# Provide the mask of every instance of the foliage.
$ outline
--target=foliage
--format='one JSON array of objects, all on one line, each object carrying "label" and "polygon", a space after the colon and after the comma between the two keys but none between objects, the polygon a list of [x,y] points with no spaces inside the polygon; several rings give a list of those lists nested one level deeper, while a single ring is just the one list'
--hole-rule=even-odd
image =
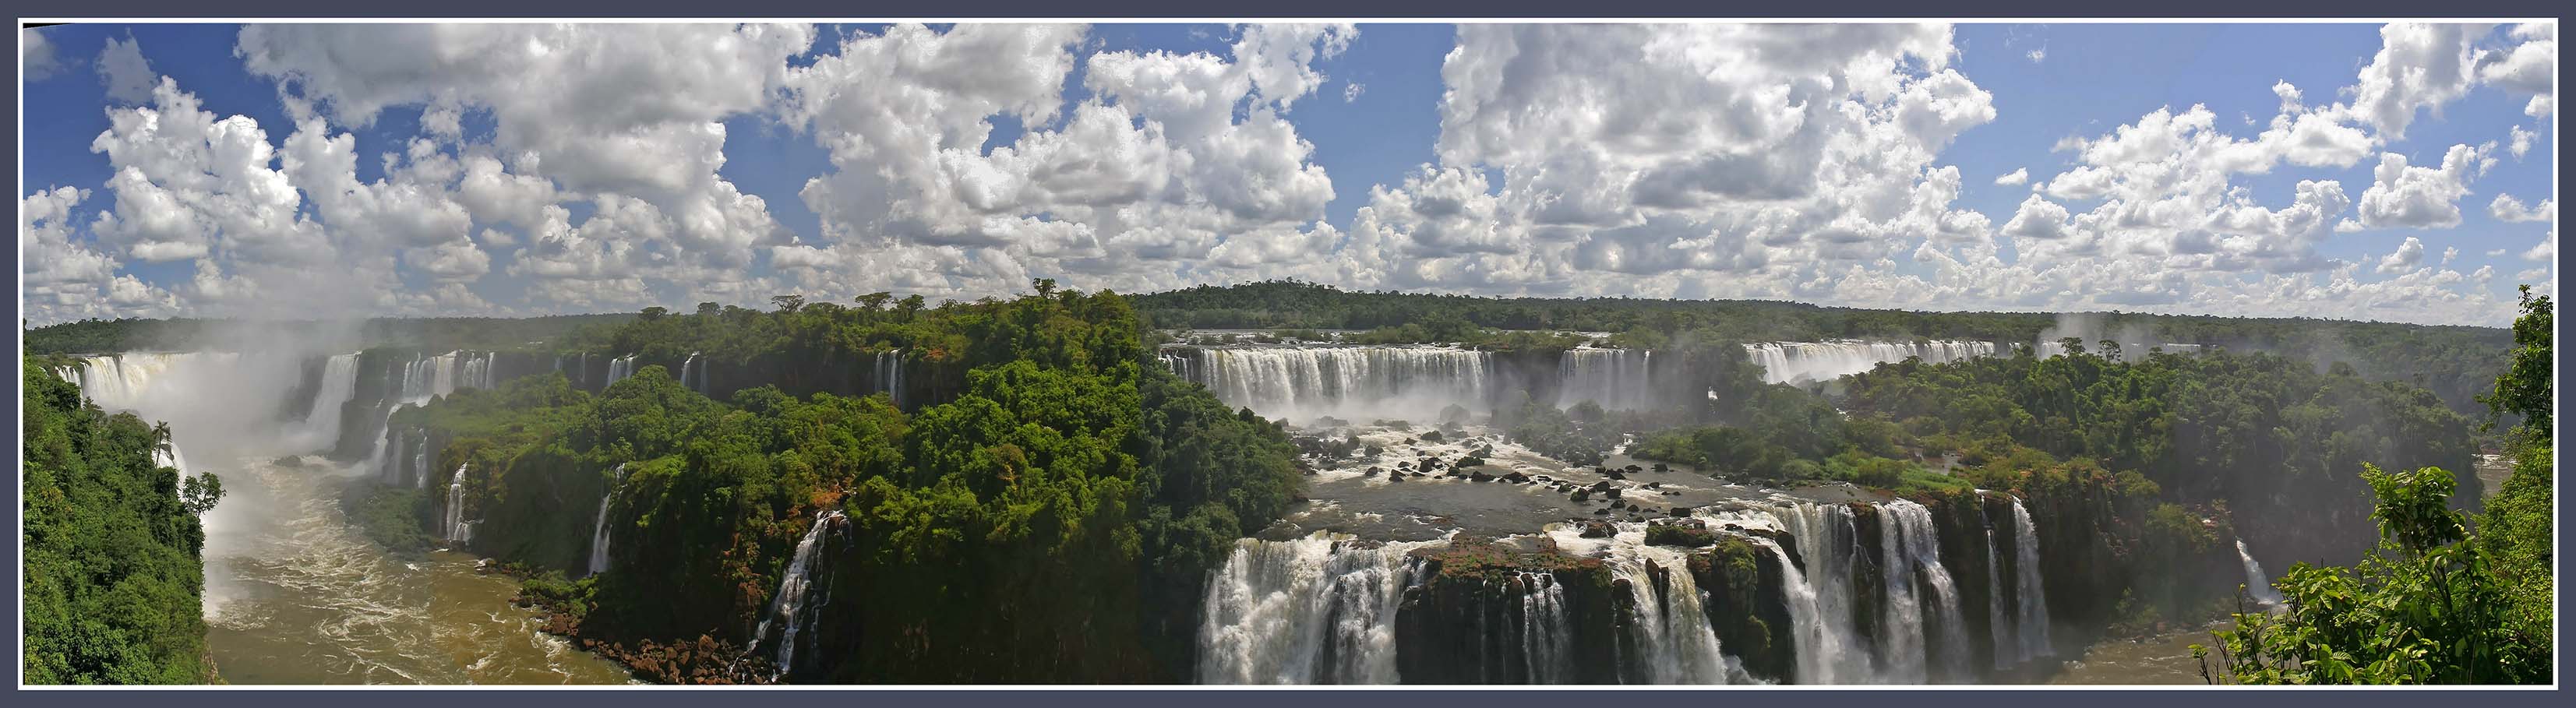
[{"label": "foliage", "polygon": [[204,530],[199,519],[222,495],[212,474],[183,479],[181,471],[158,463],[155,452],[168,445],[168,430],[124,413],[108,415],[82,397],[77,387],[31,359],[22,367],[23,462],[23,680],[30,684],[199,684],[213,677],[204,657],[206,628],[202,616]]}]

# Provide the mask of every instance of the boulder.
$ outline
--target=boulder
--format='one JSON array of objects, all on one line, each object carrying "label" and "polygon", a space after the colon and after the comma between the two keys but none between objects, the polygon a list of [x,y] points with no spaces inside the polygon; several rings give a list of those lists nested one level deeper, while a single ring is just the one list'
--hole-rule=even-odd
[{"label": "boulder", "polygon": [[1586,538],[1606,538],[1615,535],[1615,528],[1611,523],[1600,521],[1587,521],[1582,523],[1579,537]]},{"label": "boulder", "polygon": [[1575,502],[1580,503],[1589,501],[1591,494],[1591,490],[1587,489],[1576,489],[1571,496],[1571,500]]}]

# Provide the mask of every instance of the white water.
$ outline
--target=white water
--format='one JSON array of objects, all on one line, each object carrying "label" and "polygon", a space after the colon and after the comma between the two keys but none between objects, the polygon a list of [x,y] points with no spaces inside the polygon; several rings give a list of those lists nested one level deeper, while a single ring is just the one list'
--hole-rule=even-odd
[{"label": "white water", "polygon": [[612,385],[633,374],[633,367],[637,358],[636,354],[612,359],[609,366],[605,385]]},{"label": "white water", "polygon": [[336,443],[340,431],[343,408],[355,396],[358,370],[359,354],[351,353],[329,356],[302,428],[289,434],[302,448],[325,449]]},{"label": "white water", "polygon": [[2005,587],[2001,582],[1997,532],[1992,518],[1984,512],[1984,506],[1980,503],[1980,517],[1985,526],[1983,533],[1985,539],[1990,638],[1994,668],[2000,669],[2009,667],[2018,662],[2017,636],[2012,624],[2016,616],[2012,614],[2005,599]]},{"label": "white water", "polygon": [[1417,562],[1406,555],[1413,549],[1442,542],[1390,543],[1374,548],[1354,548],[1345,543],[1350,537],[1319,532],[1293,541],[1240,540],[1226,563],[1210,577],[1199,640],[1200,684],[1399,684],[1396,664],[1394,618],[1403,590],[1412,584]]},{"label": "white water", "polygon": [[1653,379],[1653,352],[1648,350],[1587,348],[1567,350],[1560,357],[1556,405],[1562,409],[1589,400],[1607,410],[1647,410],[1655,408],[1660,396]]},{"label": "white water", "polygon": [[1782,559],[1790,614],[1796,635],[1797,677],[1802,684],[1851,684],[1877,681],[1869,651],[1856,623],[1853,581],[1855,562],[1863,552],[1850,510],[1842,505],[1801,503],[1771,508],[1771,513],[1795,540],[1806,567],[1803,572]]},{"label": "white water", "polygon": [[2040,569],[2041,563],[2035,524],[2019,498],[2012,501],[2016,542],[2016,590],[2018,659],[2023,661],[2055,655],[2049,639],[2051,633]]},{"label": "white water", "polygon": [[[1619,664],[1633,665],[1647,683],[1673,685],[1727,685],[1740,672],[1722,652],[1705,608],[1706,596],[1697,586],[1687,564],[1688,549],[1645,544],[1646,523],[1614,522],[1615,533],[1607,539],[1584,539],[1575,524],[1553,524],[1546,533],[1563,549],[1576,555],[1602,558],[1615,579],[1628,580],[1634,599],[1630,638],[1642,656],[1620,657]],[[1663,569],[1663,583],[1655,580],[1655,568]]]},{"label": "white water", "polygon": [[[1965,678],[1964,664],[1968,649],[1956,585],[1938,557],[1937,534],[1929,510],[1912,501],[1898,500],[1880,505],[1883,569],[1887,601],[1883,614],[1887,636],[1879,648],[1890,679],[1903,683],[1926,683],[1933,679],[1932,667],[1937,663],[1951,679]],[[1919,573],[1931,597],[1920,597],[1913,581]],[[1927,620],[1938,622],[1938,628],[1927,628]]]},{"label": "white water", "polygon": [[610,562],[609,554],[611,539],[609,522],[610,505],[626,474],[626,464],[622,463],[615,468],[614,475],[615,482],[603,493],[595,519],[593,540],[588,563],[588,573],[595,575],[608,569]]},{"label": "white water", "polygon": [[1568,684],[1573,678],[1573,631],[1571,615],[1565,603],[1563,588],[1551,573],[1525,572],[1518,577],[1524,589],[1521,600],[1523,662],[1527,669],[1528,684]]},{"label": "white water", "polygon": [[681,373],[680,382],[683,387],[705,394],[704,375],[698,363],[701,354],[693,351],[684,361]]},{"label": "white water", "polygon": [[791,667],[798,636],[810,612],[806,600],[812,586],[811,574],[816,551],[831,528],[846,517],[838,510],[827,510],[817,514],[816,520],[800,541],[788,567],[781,578],[780,587],[761,623],[757,627],[752,647],[756,648],[767,638],[774,624],[783,628],[773,657],[778,674],[783,676]]},{"label": "white water", "polygon": [[464,485],[467,469],[467,465],[460,465],[451,478],[445,503],[443,527],[445,540],[452,546],[461,546],[471,541],[472,523],[464,518],[464,505],[466,492]]},{"label": "white water", "polygon": [[1870,370],[1881,364],[1901,361],[1909,357],[1920,357],[1927,363],[1943,363],[1999,354],[2004,350],[1993,342],[1952,341],[1897,342],[1856,340],[1836,340],[1821,342],[1775,342],[1744,345],[1752,361],[1762,367],[1765,383],[1804,383],[1829,380]]},{"label": "white water", "polygon": [[1442,346],[1256,346],[1197,349],[1195,367],[1212,393],[1231,406],[1249,408],[1268,416],[1303,420],[1326,415],[1355,420],[1398,418],[1427,422],[1452,403],[1474,412],[1489,409],[1495,373],[1490,353]]},{"label": "white water", "polygon": [[881,389],[888,393],[892,403],[898,407],[902,406],[904,395],[903,374],[904,368],[901,348],[875,354],[875,380]]},{"label": "white water", "polygon": [[2246,577],[2245,584],[2247,591],[2256,602],[2267,608],[2280,605],[2285,599],[2272,586],[2260,563],[2254,559],[2243,540],[2239,538],[2235,542]]},{"label": "white water", "polygon": [[280,422],[273,413],[286,406],[283,393],[303,387],[303,357],[230,352],[134,353],[82,358],[83,364],[55,372],[80,387],[84,395],[107,411],[131,411],[149,421],[172,423],[175,447],[194,447],[224,452],[255,442],[260,448],[299,452],[328,448],[338,438],[341,408],[355,395],[357,354],[331,355],[313,388],[304,418]]}]

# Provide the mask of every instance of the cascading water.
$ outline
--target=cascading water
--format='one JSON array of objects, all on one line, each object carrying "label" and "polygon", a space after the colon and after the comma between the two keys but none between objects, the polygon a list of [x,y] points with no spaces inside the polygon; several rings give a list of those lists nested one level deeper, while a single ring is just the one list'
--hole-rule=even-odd
[{"label": "cascading water", "polygon": [[1771,508],[1771,513],[1795,540],[1805,564],[1803,572],[1789,563],[1783,552],[1784,579],[1793,626],[1796,632],[1797,675],[1799,682],[1817,684],[1848,684],[1875,681],[1868,649],[1856,621],[1853,579],[1864,551],[1850,509],[1842,505],[1801,503]]},{"label": "cascading water", "polygon": [[831,528],[846,517],[839,510],[826,510],[818,514],[814,523],[800,541],[788,567],[782,577],[779,589],[762,621],[757,627],[752,647],[756,648],[767,639],[774,625],[783,628],[774,655],[775,666],[781,676],[791,668],[800,631],[812,613],[806,602],[812,587],[812,574],[816,553]]},{"label": "cascading water", "polygon": [[2259,604],[2267,608],[2278,606],[2285,600],[2270,583],[2261,565],[2250,553],[2243,540],[2239,538],[2235,543],[2246,577],[2245,585],[2250,596]]},{"label": "cascading water", "polygon": [[610,506],[617,490],[621,486],[626,475],[627,464],[621,463],[615,468],[614,475],[615,480],[603,495],[595,518],[594,531],[588,566],[589,573],[595,575],[608,569],[610,561],[609,551],[611,540],[609,520]]},{"label": "cascading water", "polygon": [[615,358],[610,361],[605,385],[612,386],[621,380],[633,374],[633,366],[636,360],[636,354],[627,356]]},{"label": "cascading water", "polygon": [[1560,358],[1556,405],[1562,409],[1588,400],[1608,410],[1646,410],[1654,408],[1660,394],[1653,379],[1653,352],[1646,350],[1616,349],[1599,349],[1586,347],[1564,351]]},{"label": "cascading water", "polygon": [[1394,417],[1428,420],[1453,403],[1473,411],[1490,408],[1496,373],[1491,353],[1443,346],[1253,346],[1198,349],[1196,366],[1209,390],[1230,406],[1250,408],[1269,416],[1298,419],[1329,415],[1363,420]]},{"label": "cascading water", "polygon": [[298,446],[313,449],[325,449],[336,442],[340,431],[342,410],[347,402],[355,398],[359,359],[359,354],[352,353],[332,356],[327,359],[321,379],[308,413],[300,428],[291,435]]},{"label": "cascading water", "polygon": [[410,446],[413,456],[410,469],[413,476],[411,482],[415,488],[424,488],[427,482],[427,476],[430,465],[430,446],[427,430],[414,431],[418,442]]},{"label": "cascading water", "polygon": [[1983,534],[1986,552],[1988,611],[1993,664],[1996,669],[2007,668],[2019,662],[2017,636],[2013,626],[2015,616],[2009,612],[2001,579],[1997,532],[1993,520],[1980,503],[1980,518],[1984,526]]},{"label": "cascading water", "polygon": [[1367,548],[1350,542],[1350,537],[1321,532],[1292,541],[1241,540],[1224,565],[1211,576],[1198,643],[1200,684],[1398,684],[1394,616],[1404,589],[1412,584],[1416,561],[1407,555],[1413,549],[1441,542],[1397,543]]},{"label": "cascading water", "polygon": [[461,546],[471,541],[471,522],[464,519],[464,505],[466,492],[464,483],[468,465],[460,465],[452,477],[447,494],[444,512],[444,539],[452,546]]},{"label": "cascading water", "polygon": [[2044,589],[2042,585],[2040,552],[2035,525],[2029,513],[2018,498],[2012,501],[2016,542],[2016,595],[2017,617],[2016,623],[2019,657],[2023,661],[2055,655],[2049,639],[2051,633]]},{"label": "cascading water", "polygon": [[1744,345],[1751,360],[1762,367],[1765,383],[1803,383],[1829,380],[1870,370],[1881,364],[1901,361],[1909,357],[1919,357],[1928,363],[1943,363],[2002,353],[2001,347],[1993,342],[1951,341],[1898,342],[1853,340],[1837,340],[1822,342],[1775,342]]},{"label": "cascading water", "polygon": [[1525,589],[1521,598],[1522,654],[1529,684],[1567,683],[1573,679],[1573,626],[1562,587],[1551,573],[1523,572],[1518,579]]},{"label": "cascading water", "polygon": [[[1927,683],[1931,678],[1931,662],[1937,655],[1951,678],[1965,678],[1963,664],[1968,650],[1956,585],[1938,557],[1937,533],[1929,509],[1905,499],[1881,504],[1882,572],[1886,585],[1885,640],[1878,646],[1890,678],[1903,683]],[[1919,574],[1929,598],[1917,592],[1915,581]],[[1938,625],[1927,632],[1925,610]]]},{"label": "cascading water", "polygon": [[704,374],[700,369],[699,361],[700,353],[692,352],[684,361],[681,373],[681,384],[690,390],[705,394],[705,388],[703,380]]},{"label": "cascading water", "polygon": [[887,351],[878,353],[875,357],[875,365],[876,381],[880,389],[888,393],[892,403],[898,407],[902,406],[904,395],[903,375],[904,368],[901,348]]}]

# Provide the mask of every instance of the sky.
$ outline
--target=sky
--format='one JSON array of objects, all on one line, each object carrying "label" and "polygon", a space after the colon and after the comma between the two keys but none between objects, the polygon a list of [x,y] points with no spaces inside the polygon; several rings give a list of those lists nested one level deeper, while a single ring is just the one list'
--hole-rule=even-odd
[{"label": "sky", "polygon": [[21,294],[30,324],[113,317],[524,315],[766,303],[780,293],[841,302],[873,291],[953,300],[1026,293],[1033,279],[1129,293],[1290,277],[1349,289],[1494,295],[1748,298],[1925,310],[2122,311],[2500,325],[2513,319],[2517,284],[2555,294],[2556,22],[2533,24],[1989,24],[733,25],[719,24],[63,25],[21,30]]}]

